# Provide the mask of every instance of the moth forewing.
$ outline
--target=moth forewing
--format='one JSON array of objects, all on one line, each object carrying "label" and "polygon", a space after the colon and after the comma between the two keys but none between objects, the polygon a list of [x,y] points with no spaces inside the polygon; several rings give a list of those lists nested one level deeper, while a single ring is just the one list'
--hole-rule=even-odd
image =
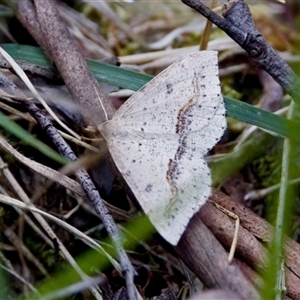
[{"label": "moth forewing", "polygon": [[166,69],[147,84],[126,101],[116,113],[111,120],[98,127],[107,141],[108,147],[115,163],[146,214],[159,233],[171,244],[176,245],[193,215],[207,200],[211,191],[211,182],[210,171],[203,156],[219,141],[226,127],[225,109],[219,83],[217,52],[213,51],[202,51],[190,54],[179,60]]}]

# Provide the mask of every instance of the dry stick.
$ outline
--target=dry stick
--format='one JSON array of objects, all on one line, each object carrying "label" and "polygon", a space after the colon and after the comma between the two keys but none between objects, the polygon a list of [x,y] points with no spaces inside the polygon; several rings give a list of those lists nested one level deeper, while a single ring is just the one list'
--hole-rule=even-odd
[{"label": "dry stick", "polygon": [[[269,243],[272,241],[274,234],[274,228],[265,220],[260,217],[240,203],[233,201],[227,195],[215,190],[210,199],[214,202],[229,210],[233,211],[239,216],[241,224],[241,231],[239,234],[239,242],[237,248],[237,254],[245,260],[248,264],[258,266],[261,270],[265,263],[262,256],[264,251],[261,250],[264,243]],[[299,288],[300,282],[300,262],[299,260],[300,244],[285,236],[285,259],[286,271],[287,293],[292,299],[300,299],[300,292]],[[229,227],[221,219],[228,218],[215,210],[213,218],[212,211],[206,204],[199,214],[204,222],[223,244],[230,245],[231,241],[231,235],[228,236]]]},{"label": "dry stick", "polygon": [[[121,268],[118,262],[103,249],[101,245],[87,235],[81,231],[58,218],[46,212],[36,208],[33,204],[30,203],[30,200],[26,200],[25,198],[23,202],[19,200],[0,194],[0,203],[2,203],[14,207],[18,212],[23,213],[23,212],[19,210],[27,210],[33,214],[47,233],[48,233],[52,240],[49,239],[45,236],[40,234],[43,239],[55,250],[54,256],[55,260],[60,251],[64,257],[70,264],[78,273],[81,277],[82,281],[83,280],[89,277],[82,272],[76,264],[75,260],[73,258],[70,262],[69,258],[70,254],[67,254],[67,250],[63,247],[58,237],[51,233],[47,227],[44,217],[55,224],[56,224],[70,233],[87,245],[87,246],[104,255],[110,262],[115,268],[119,272],[121,272]],[[98,296],[96,294],[96,299],[102,299],[99,293]],[[38,229],[37,231],[38,235],[39,233]],[[95,294],[91,288],[91,291]],[[35,230],[35,227],[32,228]]]},{"label": "dry stick", "polygon": [[196,293],[190,298],[187,299],[192,300],[217,299],[225,299],[236,300],[240,300],[242,299],[235,294],[225,289],[215,289],[213,290],[205,291],[201,291]]},{"label": "dry stick", "polygon": [[34,0],[36,12],[39,23],[44,40],[52,59],[55,63],[58,70],[75,101],[79,106],[85,121],[88,125],[96,126],[112,117],[115,111],[109,100],[101,89],[97,81],[89,70],[86,61],[76,47],[72,38],[68,30],[62,20],[57,9],[57,4],[55,0]]},{"label": "dry stick", "polygon": [[[253,286],[246,277],[235,262],[229,264],[227,259],[228,255],[220,243],[210,231],[203,223],[199,217],[199,212],[191,220],[188,227],[175,249],[177,253],[187,266],[200,278],[204,285],[210,288],[223,288],[237,293],[241,299],[247,300],[250,299],[258,299],[259,297],[257,292]],[[219,210],[216,207],[215,210]]]},{"label": "dry stick", "polygon": [[61,19],[54,0],[34,0],[34,6],[31,0],[18,0],[17,17],[22,24],[31,34],[48,57],[53,60],[58,69],[60,74],[74,99],[74,101],[78,103],[86,123],[92,125],[96,126],[112,116],[115,110],[99,87],[98,83],[90,72],[85,61],[75,45],[70,34]]},{"label": "dry stick", "polygon": [[18,0],[17,3],[17,18],[28,31],[35,40],[47,55],[48,56],[49,56],[49,52],[44,41],[44,40],[37,17],[37,16],[32,0]]},{"label": "dry stick", "polygon": [[[130,300],[138,299],[137,298],[133,281],[135,271],[122,245],[121,234],[118,228],[105,205],[104,200],[100,197],[99,193],[94,185],[87,172],[82,168],[77,170],[76,175],[77,179],[80,183],[84,191],[88,197],[102,221],[116,248],[116,251],[119,257],[121,266],[125,276],[128,296]],[[60,135],[56,128],[53,126],[51,121],[44,115],[40,111],[35,104],[29,102],[25,102],[26,107],[32,116],[33,116],[53,142],[59,151],[61,155],[68,159],[70,161],[75,161],[77,158],[73,151]]]},{"label": "dry stick", "polygon": [[[217,209],[213,204],[209,203],[203,206],[199,212],[194,216],[176,249],[177,252],[181,258],[187,265],[201,280],[205,285],[211,288],[215,288],[222,287],[236,292],[244,299],[250,299],[250,294],[253,293],[253,289],[242,273],[243,273],[257,286],[262,287],[262,280],[256,272],[251,267],[255,266],[256,269],[262,271],[266,265],[265,259],[267,255],[265,247],[265,242],[271,242],[274,230],[271,225],[241,204],[234,201],[231,198],[220,192],[214,191],[210,199],[214,202],[229,210],[234,211],[240,218],[241,222],[236,253],[239,260],[234,258],[232,266],[227,263],[227,254],[222,249],[222,245],[228,249],[232,242],[232,238],[234,230],[234,221],[229,217]],[[300,251],[300,245],[291,239],[286,238],[286,273],[287,295],[293,299],[300,299],[300,293],[299,289],[300,281],[300,262],[297,255]]]},{"label": "dry stick", "polygon": [[296,101],[300,101],[299,94],[299,84],[296,84],[298,80],[295,74],[289,66],[268,43],[257,29],[253,21],[248,7],[244,1],[238,0],[229,4],[229,8],[224,14],[224,18],[215,13],[201,2],[198,0],[182,0],[183,3],[193,8],[200,13],[225,32],[245,50],[254,63],[267,71]]}]

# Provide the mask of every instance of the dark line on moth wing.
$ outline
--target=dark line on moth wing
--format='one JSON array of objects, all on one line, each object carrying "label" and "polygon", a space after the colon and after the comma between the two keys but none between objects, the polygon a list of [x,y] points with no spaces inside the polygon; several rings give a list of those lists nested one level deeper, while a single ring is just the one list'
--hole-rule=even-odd
[{"label": "dark line on moth wing", "polygon": [[[193,97],[186,102],[179,111],[177,117],[177,122],[175,126],[175,133],[179,135],[178,143],[178,147],[175,154],[174,158],[170,158],[168,165],[168,169],[166,173],[166,178],[170,186],[173,196],[168,207],[172,206],[173,202],[178,198],[178,188],[177,184],[180,174],[180,169],[178,166],[182,157],[188,150],[186,140],[187,142],[188,135],[192,132],[190,126],[194,117],[200,117],[197,114],[197,109],[192,113],[192,109],[202,104],[197,103],[197,99],[205,96],[201,92],[201,86],[203,89],[203,84],[199,84],[199,80],[201,83],[201,78],[205,78],[207,75],[201,75],[194,72],[192,83],[194,90]],[[217,111],[217,106],[213,105],[212,106],[214,109],[212,116],[202,118],[207,120],[207,124],[202,127],[202,130],[209,126],[212,118],[216,115]]]},{"label": "dark line on moth wing", "polygon": [[180,135],[181,135],[185,126],[189,126],[191,123],[191,121],[186,122],[188,121],[184,118],[185,113],[186,115],[187,108],[191,107],[193,104],[193,98],[187,101],[189,102],[183,106],[179,111],[178,115],[177,116],[177,123],[175,126],[175,132]]},{"label": "dark line on moth wing", "polygon": [[[172,159],[169,159],[168,168],[166,175],[166,178],[170,186],[173,196],[172,198],[176,197],[178,190],[176,186],[173,181],[174,181],[174,178],[173,178],[177,168],[177,162]],[[175,156],[176,158],[176,155]]]},{"label": "dark line on moth wing", "polygon": [[[166,174],[166,178],[170,186],[173,196],[168,206],[170,207],[177,198],[178,190],[176,183],[180,175],[178,164],[183,155],[186,153],[186,141],[189,133],[189,129],[191,122],[191,118],[193,118],[193,114],[189,113],[193,110],[192,109],[196,104],[194,102],[195,96],[187,101],[179,111],[177,117],[177,122],[175,126],[175,131],[179,136],[178,143],[178,147],[175,154],[174,158],[169,160],[168,167]],[[196,82],[197,75],[195,72],[192,82],[194,89],[194,95],[196,95],[195,89],[197,89]]]}]

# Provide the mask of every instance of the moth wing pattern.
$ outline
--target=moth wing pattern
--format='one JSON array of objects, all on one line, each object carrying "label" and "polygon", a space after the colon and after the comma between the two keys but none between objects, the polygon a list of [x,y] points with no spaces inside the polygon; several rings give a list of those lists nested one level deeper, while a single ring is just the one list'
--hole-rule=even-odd
[{"label": "moth wing pattern", "polygon": [[202,51],[191,54],[176,62],[162,72],[127,100],[119,109],[111,120],[100,125],[99,129],[106,140],[110,152],[116,165],[134,194],[144,211],[158,232],[171,244],[176,245],[191,218],[208,199],[211,189],[211,180],[210,171],[203,156],[219,141],[226,127],[225,109],[218,76],[217,51]]}]

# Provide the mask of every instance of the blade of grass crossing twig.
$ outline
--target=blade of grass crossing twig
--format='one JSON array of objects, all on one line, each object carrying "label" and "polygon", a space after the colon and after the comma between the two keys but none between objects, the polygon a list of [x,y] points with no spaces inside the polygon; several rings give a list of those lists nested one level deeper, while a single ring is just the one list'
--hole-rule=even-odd
[{"label": "blade of grass crossing twig", "polygon": [[67,131],[75,137],[81,140],[80,136],[67,126],[59,119],[48,105],[40,95],[30,81],[25,73],[10,55],[1,47],[0,48],[0,53],[11,66],[20,78],[38,101],[42,104],[49,114]]},{"label": "blade of grass crossing twig", "polygon": [[[300,140],[297,129],[298,125],[297,123],[271,113],[248,104],[228,97],[224,97],[225,104],[227,112],[227,116],[237,119],[241,121],[255,125],[263,129],[268,130],[283,136],[291,138],[298,141]],[[105,63],[92,60],[87,60],[90,68],[93,73],[98,80],[123,88],[131,89],[131,90],[136,91],[153,78],[153,76],[128,70]],[[33,64],[49,68],[53,68],[53,65],[40,49],[36,47],[10,44],[3,44],[2,46],[14,59],[27,61]]]}]

